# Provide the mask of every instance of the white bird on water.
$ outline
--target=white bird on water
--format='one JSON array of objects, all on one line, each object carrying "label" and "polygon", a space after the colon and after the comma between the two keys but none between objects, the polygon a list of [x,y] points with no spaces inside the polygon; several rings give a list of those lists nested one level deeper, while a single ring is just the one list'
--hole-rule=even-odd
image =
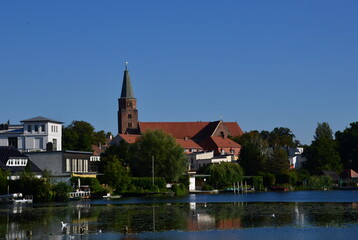
[{"label": "white bird on water", "polygon": [[67,228],[67,223],[64,223],[62,220],[61,222],[62,226],[62,230],[63,228]]}]

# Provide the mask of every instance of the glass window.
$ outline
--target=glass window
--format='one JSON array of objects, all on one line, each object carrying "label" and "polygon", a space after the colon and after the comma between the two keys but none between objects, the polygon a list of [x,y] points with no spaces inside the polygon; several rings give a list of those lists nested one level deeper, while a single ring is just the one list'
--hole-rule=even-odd
[{"label": "glass window", "polygon": [[71,160],[70,159],[66,159],[66,172],[71,172]]},{"label": "glass window", "polygon": [[28,125],[27,130],[28,132],[32,132],[32,130],[31,125]]},{"label": "glass window", "polygon": [[45,132],[45,125],[41,125],[41,131],[44,132]]},{"label": "glass window", "polygon": [[132,123],[128,123],[128,127],[131,128],[132,127]]},{"label": "glass window", "polygon": [[38,125],[34,125],[34,131],[37,132],[38,132]]}]

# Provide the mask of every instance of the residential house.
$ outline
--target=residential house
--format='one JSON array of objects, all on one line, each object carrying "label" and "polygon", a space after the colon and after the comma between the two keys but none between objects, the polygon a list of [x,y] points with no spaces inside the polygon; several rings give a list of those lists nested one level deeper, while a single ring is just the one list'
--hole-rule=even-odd
[{"label": "residential house", "polygon": [[8,146],[5,147],[1,146],[0,149],[0,168],[8,172],[9,174],[9,179],[13,180],[19,178],[21,173],[25,171],[26,170],[31,172],[35,174],[35,176],[39,178],[42,177],[43,173],[41,169],[29,159],[29,157],[19,151],[14,147]]}]

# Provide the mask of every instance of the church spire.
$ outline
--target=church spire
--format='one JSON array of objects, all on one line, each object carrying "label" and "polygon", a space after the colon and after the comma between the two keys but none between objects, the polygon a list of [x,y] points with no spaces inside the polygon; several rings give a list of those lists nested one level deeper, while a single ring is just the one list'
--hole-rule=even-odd
[{"label": "church spire", "polygon": [[130,79],[128,68],[128,62],[125,63],[125,68],[124,72],[122,88],[121,95],[120,99],[121,98],[134,98],[134,96]]}]

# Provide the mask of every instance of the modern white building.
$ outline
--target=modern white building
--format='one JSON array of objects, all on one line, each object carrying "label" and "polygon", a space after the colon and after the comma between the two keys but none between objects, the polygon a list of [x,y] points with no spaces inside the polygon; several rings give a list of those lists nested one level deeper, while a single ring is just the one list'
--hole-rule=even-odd
[{"label": "modern white building", "polygon": [[62,151],[62,122],[39,116],[39,117],[32,118],[21,121],[22,125],[12,125],[8,122],[0,125],[0,146],[12,146],[23,152],[44,151],[48,150],[55,151]]},{"label": "modern white building", "polygon": [[188,171],[197,171],[199,168],[209,164],[219,164],[225,162],[236,162],[235,157],[234,155],[226,155],[214,156],[214,151],[209,151],[211,152],[200,152],[188,154],[186,156],[188,161],[188,165],[189,167]]},{"label": "modern white building", "polygon": [[289,148],[288,155],[290,163],[291,168],[295,168],[297,169],[302,167],[302,162],[306,161],[306,158],[303,157],[302,154],[304,150],[303,147],[291,147],[293,148]]}]

